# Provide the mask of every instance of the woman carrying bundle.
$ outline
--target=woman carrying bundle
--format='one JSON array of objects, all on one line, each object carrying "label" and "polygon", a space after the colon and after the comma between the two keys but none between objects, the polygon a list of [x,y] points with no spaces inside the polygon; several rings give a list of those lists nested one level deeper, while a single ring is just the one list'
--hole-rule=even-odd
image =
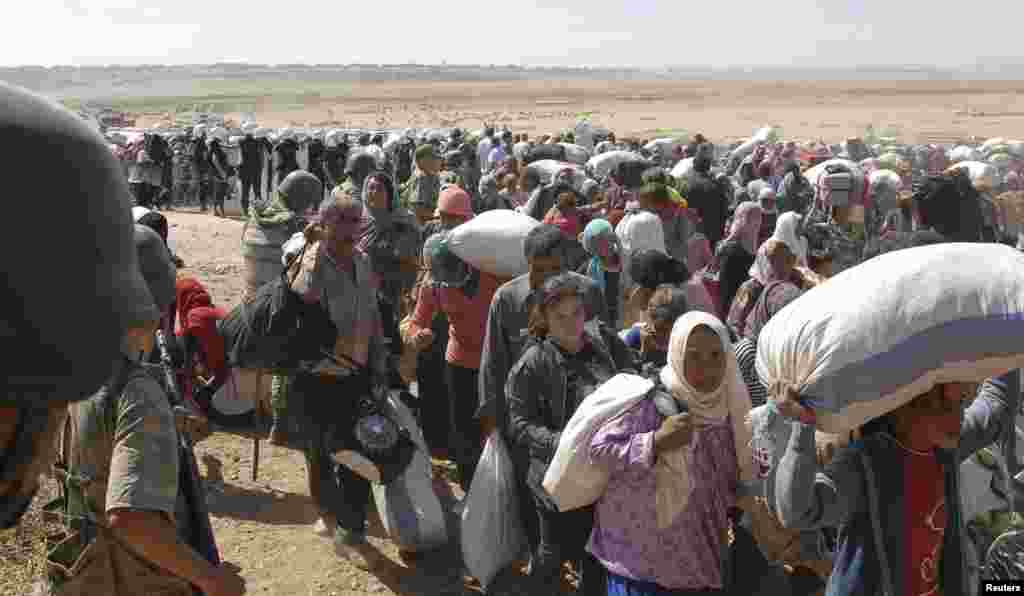
[{"label": "woman carrying bundle", "polygon": [[733,509],[739,505],[741,493],[755,486],[756,474],[750,450],[750,433],[743,422],[751,406],[724,324],[708,313],[689,312],[677,320],[672,329],[668,349],[668,365],[662,369],[661,379],[671,396],[657,393],[599,429],[590,443],[590,458],[611,470],[610,480],[603,497],[596,503],[594,531],[587,548],[608,571],[607,595],[622,596],[708,595],[725,593],[726,585],[722,573]]},{"label": "woman carrying bundle", "polygon": [[535,504],[540,530],[539,543],[532,559],[531,575],[548,594],[560,592],[562,561],[581,561],[582,593],[590,596],[604,593],[603,574],[599,565],[583,551],[590,533],[593,518],[591,507],[562,513],[541,485],[557,447],[560,434],[583,399],[620,370],[632,365],[625,356],[629,351],[609,346],[602,334],[584,325],[588,315],[582,298],[583,288],[573,274],[560,274],[546,281],[541,290],[541,299],[532,309],[529,325],[531,344],[510,371],[505,389],[509,408],[509,424],[507,432],[514,448],[530,455],[527,469],[517,470],[525,479]]}]

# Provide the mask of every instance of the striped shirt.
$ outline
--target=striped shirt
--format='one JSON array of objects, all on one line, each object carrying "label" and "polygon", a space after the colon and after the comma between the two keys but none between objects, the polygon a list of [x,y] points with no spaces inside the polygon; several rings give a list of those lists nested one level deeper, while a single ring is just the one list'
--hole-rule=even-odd
[{"label": "striped shirt", "polygon": [[757,349],[756,343],[748,338],[744,338],[734,345],[734,349],[740,371],[749,393],[753,407],[757,407],[766,403],[768,395],[768,390],[758,377],[755,366]]}]

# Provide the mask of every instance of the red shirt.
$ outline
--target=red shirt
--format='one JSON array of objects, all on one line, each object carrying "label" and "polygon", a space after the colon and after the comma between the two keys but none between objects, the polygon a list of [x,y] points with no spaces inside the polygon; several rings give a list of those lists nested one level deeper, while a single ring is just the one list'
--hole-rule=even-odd
[{"label": "red shirt", "polygon": [[457,366],[473,370],[479,370],[490,304],[498,286],[498,280],[495,276],[481,271],[478,291],[471,300],[460,290],[449,288],[435,288],[428,284],[421,285],[416,306],[412,319],[412,335],[422,329],[429,329],[435,313],[440,310],[446,314],[450,322],[446,361]]},{"label": "red shirt", "polygon": [[944,505],[944,470],[933,453],[923,455],[904,451],[904,485],[905,513],[904,517],[906,544],[904,564],[905,568],[906,589],[901,592],[909,596],[933,596],[939,594],[939,563],[946,520],[946,509]]}]

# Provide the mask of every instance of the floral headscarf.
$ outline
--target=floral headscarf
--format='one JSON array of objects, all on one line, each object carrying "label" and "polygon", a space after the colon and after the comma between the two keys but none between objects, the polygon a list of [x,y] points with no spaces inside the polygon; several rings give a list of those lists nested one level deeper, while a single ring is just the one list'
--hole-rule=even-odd
[{"label": "floral headscarf", "polygon": [[603,219],[595,219],[588,223],[583,233],[582,244],[584,248],[591,257],[587,267],[587,276],[593,279],[605,292],[605,276],[606,268],[602,258],[611,260],[613,262],[619,258],[619,241],[610,223]]}]

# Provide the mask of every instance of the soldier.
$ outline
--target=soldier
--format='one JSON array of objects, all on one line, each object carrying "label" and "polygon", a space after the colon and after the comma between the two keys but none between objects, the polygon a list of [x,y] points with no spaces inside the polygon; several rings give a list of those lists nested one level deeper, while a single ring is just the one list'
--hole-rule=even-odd
[{"label": "soldier", "polygon": [[[142,362],[153,349],[161,314],[175,299],[175,270],[158,234],[145,226],[136,225],[134,234],[139,266],[151,297],[135,306],[122,345],[122,353],[111,380],[91,398],[73,405],[62,439],[62,460],[56,469],[64,485],[62,501],[68,537],[49,552],[47,580],[51,594],[101,593],[118,595],[156,593],[171,596],[192,596],[194,585],[208,596],[245,594],[244,580],[228,567],[212,565],[178,537],[174,521],[179,485],[179,441],[173,412],[165,391]],[[101,558],[94,555],[102,550],[108,556]]]},{"label": "soldier", "polygon": [[418,146],[415,155],[417,169],[413,176],[403,188],[402,203],[408,208],[414,210],[421,225],[432,219],[437,206],[437,202],[440,189],[440,174],[443,162],[443,157],[435,145],[429,143]]}]

